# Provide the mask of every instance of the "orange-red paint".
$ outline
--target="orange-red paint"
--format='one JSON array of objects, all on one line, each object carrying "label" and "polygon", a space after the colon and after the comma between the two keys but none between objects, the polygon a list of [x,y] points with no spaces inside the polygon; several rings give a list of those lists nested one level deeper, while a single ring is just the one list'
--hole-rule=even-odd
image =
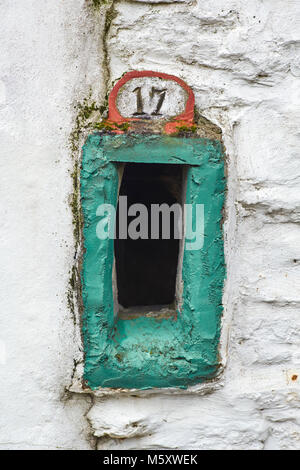
[{"label": "orange-red paint", "polygon": [[[165,126],[165,133],[170,134],[177,132],[177,127],[184,126],[189,127],[193,126],[195,97],[192,89],[181,79],[173,75],[151,71],[132,71],[125,74],[116,84],[113,88],[109,96],[108,103],[109,108],[108,117],[108,123],[113,126],[114,122],[119,125],[131,121],[137,121],[139,118],[128,118],[122,116],[119,112],[116,105],[116,101],[118,93],[121,87],[131,79],[142,77],[156,77],[167,80],[172,80],[178,83],[188,94],[186,105],[184,112],[172,118],[172,121],[167,122]],[[124,132],[116,127],[113,132],[120,134]]]}]

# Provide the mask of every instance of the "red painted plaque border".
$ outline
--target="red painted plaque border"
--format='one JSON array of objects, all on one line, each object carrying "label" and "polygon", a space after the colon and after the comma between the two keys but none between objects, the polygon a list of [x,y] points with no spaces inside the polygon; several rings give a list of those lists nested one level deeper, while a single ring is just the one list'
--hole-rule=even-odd
[{"label": "red painted plaque border", "polygon": [[[119,90],[123,85],[134,78],[147,77],[157,77],[162,79],[175,81],[187,92],[188,96],[184,112],[172,118],[172,120],[168,121],[165,126],[165,131],[167,134],[171,134],[177,131],[177,127],[182,126],[190,127],[193,126],[195,97],[192,89],[181,79],[173,75],[152,71],[130,71],[125,74],[116,84],[113,88],[109,96],[108,103],[109,110],[108,115],[108,121],[112,123],[116,123],[118,126],[133,121],[140,120],[137,118],[133,118],[123,117],[119,112],[117,108],[116,101]],[[120,129],[116,128],[115,132],[122,133]]]}]

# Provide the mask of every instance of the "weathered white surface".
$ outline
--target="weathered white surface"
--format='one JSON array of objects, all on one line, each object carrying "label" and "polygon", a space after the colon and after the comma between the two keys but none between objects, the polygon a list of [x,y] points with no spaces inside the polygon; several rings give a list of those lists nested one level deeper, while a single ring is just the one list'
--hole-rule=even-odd
[{"label": "weathered white surface", "polygon": [[[117,108],[121,115],[125,117],[133,117],[138,110],[138,105],[139,99],[137,95],[140,94],[140,101],[143,112],[147,114],[148,118],[155,119],[170,118],[179,115],[184,111],[188,95],[186,91],[175,81],[162,79],[157,77],[139,77],[130,80],[121,87],[118,93],[116,101]],[[159,101],[163,93],[161,106]]]},{"label": "weathered white surface", "polygon": [[187,4],[154,4],[120,1],[115,6],[116,14],[106,40],[110,77],[112,81],[131,69],[150,69],[177,75],[194,88],[197,110],[222,127],[228,158],[229,187],[225,228],[226,253],[228,273],[224,298],[225,309],[222,348],[227,364],[218,390],[208,395],[156,396],[141,398],[122,396],[97,399],[91,409],[89,399],[83,395],[61,402],[64,389],[70,382],[74,357],[79,358],[73,339],[74,327],[66,305],[65,295],[73,254],[71,216],[67,201],[71,188],[68,170],[72,165],[66,144],[74,115],[71,103],[86,97],[90,85],[99,105],[106,91],[102,78],[102,36],[104,15],[84,8],[84,0],[2,1],[1,56],[1,200],[2,204],[1,259],[2,263],[1,292],[0,368],[2,376],[0,441],[3,448],[88,447],[86,412],[98,441],[98,448],[154,448],[297,449],[300,444],[300,253],[300,163],[299,150],[300,6],[298,0],[274,0],[270,2],[239,0],[210,0]]},{"label": "weathered white surface", "polygon": [[72,185],[69,172],[72,166],[68,144],[69,135],[73,126],[74,104],[88,93],[89,85],[94,85],[96,97],[100,92],[101,82],[99,44],[92,19],[84,8],[84,1],[4,0],[1,4],[0,107],[0,167],[1,233],[0,238],[1,260],[0,296],[1,300],[0,341],[2,353],[0,363],[1,384],[0,391],[0,448],[91,448],[87,439],[89,431],[84,415],[90,407],[90,401],[77,396],[67,401],[64,390],[70,383],[76,351],[74,341],[74,325],[66,300],[69,272],[73,262],[73,231],[68,200]]}]

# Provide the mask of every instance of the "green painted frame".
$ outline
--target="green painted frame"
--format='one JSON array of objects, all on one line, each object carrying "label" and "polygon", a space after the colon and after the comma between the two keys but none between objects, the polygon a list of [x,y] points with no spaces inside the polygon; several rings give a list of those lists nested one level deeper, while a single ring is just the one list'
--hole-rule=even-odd
[{"label": "green painted frame", "polygon": [[[156,387],[186,387],[216,376],[220,364],[218,349],[221,325],[223,284],[225,275],[222,224],[222,211],[225,193],[224,158],[221,141],[194,137],[183,138],[160,135],[115,135],[99,133],[89,136],[83,148],[81,176],[81,199],[83,218],[83,259],[81,276],[83,308],[82,324],[85,359],[84,376],[85,384],[93,390],[100,387],[145,389]],[[96,226],[100,219],[96,214],[98,204],[107,203],[117,205],[119,179],[116,162],[172,163],[188,165],[186,188],[186,204],[204,204],[205,220],[204,244],[202,249],[197,251],[184,250],[182,266],[183,295],[181,308],[176,318],[159,319],[143,317],[127,320],[114,317],[114,305],[112,279],[114,255],[113,239],[99,240],[96,235]]]}]

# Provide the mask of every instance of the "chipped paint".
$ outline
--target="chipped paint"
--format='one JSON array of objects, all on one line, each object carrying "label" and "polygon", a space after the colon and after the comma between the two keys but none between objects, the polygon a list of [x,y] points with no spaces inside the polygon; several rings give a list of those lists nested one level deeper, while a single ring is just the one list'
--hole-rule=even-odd
[{"label": "chipped paint", "polygon": [[[183,138],[154,135],[115,135],[95,134],[89,137],[84,147],[81,176],[81,196],[84,221],[84,252],[82,276],[84,313],[83,326],[85,357],[85,370],[84,377],[87,385],[93,389],[100,387],[123,388],[184,387],[201,382],[216,375],[219,366],[218,347],[222,309],[222,292],[225,269],[224,264],[222,228],[221,223],[225,189],[223,152],[220,141],[196,138]],[[186,203],[205,205],[205,240],[203,248],[198,251],[184,251],[182,272],[183,288],[183,298],[182,309],[177,312],[177,318],[162,319],[143,317],[127,320],[114,317],[112,280],[113,258],[113,240],[99,240],[96,235],[96,226],[99,220],[95,212],[100,203],[117,204],[119,178],[116,162],[173,163],[188,165],[187,178]]]}]

